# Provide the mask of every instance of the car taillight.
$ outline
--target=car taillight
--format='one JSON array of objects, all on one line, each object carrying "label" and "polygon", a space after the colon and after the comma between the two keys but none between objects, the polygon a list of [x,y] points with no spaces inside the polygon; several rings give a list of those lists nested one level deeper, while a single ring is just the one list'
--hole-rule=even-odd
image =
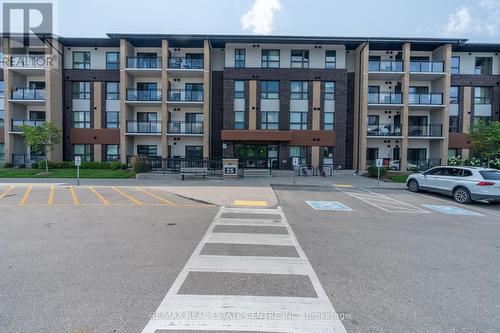
[{"label": "car taillight", "polygon": [[494,182],[482,181],[478,183],[475,185],[480,186],[492,186],[496,184]]}]

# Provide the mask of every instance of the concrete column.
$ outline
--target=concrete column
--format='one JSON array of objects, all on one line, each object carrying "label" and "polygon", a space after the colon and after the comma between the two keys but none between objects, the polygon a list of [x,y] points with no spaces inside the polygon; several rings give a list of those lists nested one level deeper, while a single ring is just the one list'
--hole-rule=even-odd
[{"label": "concrete column", "polygon": [[255,130],[257,126],[256,122],[257,118],[257,101],[256,97],[257,91],[257,81],[255,80],[250,80],[249,83],[249,127],[248,125],[249,130]]},{"label": "concrete column", "polygon": [[320,163],[320,147],[318,146],[312,146],[311,149],[311,163],[312,167],[318,167]]},{"label": "concrete column", "polygon": [[313,106],[312,115],[312,130],[320,130],[321,116],[321,82],[319,81],[314,81],[313,84],[313,93],[312,108]]},{"label": "concrete column", "polygon": [[362,171],[366,169],[366,154],[367,140],[366,136],[367,128],[368,91],[368,69],[369,47],[369,43],[362,43],[355,51],[355,78],[354,101],[354,128],[353,147],[354,145],[353,164],[354,168]]},{"label": "concrete column", "polygon": [[168,106],[167,99],[168,101],[168,72],[167,70],[168,66],[169,48],[169,44],[168,40],[162,40],[162,92],[161,119],[162,123],[161,124],[162,128],[161,139],[162,146],[161,147],[161,154],[162,158],[168,158],[168,139],[167,132],[169,119]]},{"label": "concrete column", "polygon": [[463,133],[470,133],[471,114],[472,110],[471,111],[472,103],[472,88],[469,86],[464,86],[463,91],[463,113],[462,117],[464,118],[462,119],[463,125]]},{"label": "concrete column", "polygon": [[203,75],[204,91],[203,114],[203,155],[204,159],[209,159],[210,155],[210,120],[210,113],[211,79],[211,71],[210,52],[211,46],[209,41],[205,39],[204,44],[204,66]]},{"label": "concrete column", "polygon": [[[4,140],[4,146],[5,162],[12,162],[12,154],[14,151],[14,138],[9,132],[11,129],[11,122],[13,110],[12,111],[13,106],[11,102],[9,102],[10,96],[13,86],[13,77],[14,73],[4,64],[3,72],[4,74]],[[10,42],[8,38],[3,38],[2,42],[4,58],[10,59],[9,49],[8,46]]]},{"label": "concrete column", "polygon": [[403,137],[400,142],[400,171],[406,171],[407,168],[408,134],[409,102],[410,71],[410,65],[411,43],[405,43],[402,50],[403,52],[403,68],[404,72],[402,84],[403,103],[403,107],[401,117],[401,121],[402,133]]},{"label": "concrete column", "polygon": [[129,42],[122,38],[120,41],[120,159],[122,163],[127,163],[127,153],[128,149],[127,145],[126,128],[126,122],[129,111],[131,107],[125,103],[126,99],[126,93],[129,83],[129,75],[125,72],[127,57],[133,55],[133,46]]},{"label": "concrete column", "polygon": [[442,134],[444,138],[440,141],[441,165],[447,165],[448,159],[449,132],[449,119],[450,97],[451,73],[451,63],[452,49],[451,44],[446,44],[448,45],[443,46],[443,54],[445,69],[445,76],[443,79],[443,96],[445,108],[442,111],[441,124],[442,122]]}]

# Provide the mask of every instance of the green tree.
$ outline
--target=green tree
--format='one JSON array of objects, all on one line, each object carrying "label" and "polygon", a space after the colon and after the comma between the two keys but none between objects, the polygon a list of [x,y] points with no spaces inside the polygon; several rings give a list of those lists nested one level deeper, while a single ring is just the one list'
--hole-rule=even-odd
[{"label": "green tree", "polygon": [[470,134],[471,141],[473,145],[475,152],[482,158],[486,158],[488,161],[488,167],[489,167],[491,158],[495,158],[500,155],[500,122],[496,121],[489,123],[483,121],[479,121],[478,123],[474,125]]},{"label": "green tree", "polygon": [[[55,146],[61,142],[61,130],[52,123],[50,122],[46,122],[39,126],[30,126],[25,124],[20,127],[23,132],[24,141],[26,145],[30,147],[31,152],[37,155],[43,154],[47,157],[48,153],[54,150]],[[48,171],[48,162],[46,157],[45,162],[45,167],[47,173]]]}]

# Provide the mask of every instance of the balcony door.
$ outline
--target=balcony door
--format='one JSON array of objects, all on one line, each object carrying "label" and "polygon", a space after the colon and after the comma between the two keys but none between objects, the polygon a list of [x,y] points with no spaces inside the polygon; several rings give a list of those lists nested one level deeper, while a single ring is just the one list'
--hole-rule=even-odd
[{"label": "balcony door", "polygon": [[410,161],[413,165],[413,162],[424,161],[426,160],[426,148],[408,148],[407,153],[407,159],[410,164]]},{"label": "balcony door", "polygon": [[157,120],[157,113],[151,112],[137,112],[137,121],[140,122],[156,122]]},{"label": "balcony door", "polygon": [[143,100],[147,101],[152,100],[157,100],[158,93],[157,92],[158,88],[157,87],[157,83],[151,82],[138,82],[137,85],[137,92],[138,100]]},{"label": "balcony door", "polygon": [[137,67],[140,68],[156,68],[158,67],[157,60],[158,57],[156,53],[137,53]]},{"label": "balcony door", "polygon": [[46,119],[46,115],[44,111],[29,111],[29,120],[34,121],[45,121]]}]

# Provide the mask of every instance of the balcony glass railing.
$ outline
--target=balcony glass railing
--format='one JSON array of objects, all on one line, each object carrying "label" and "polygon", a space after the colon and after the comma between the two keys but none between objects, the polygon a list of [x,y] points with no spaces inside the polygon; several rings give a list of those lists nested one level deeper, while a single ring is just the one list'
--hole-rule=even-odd
[{"label": "balcony glass railing", "polygon": [[162,93],[161,89],[151,90],[143,90],[131,89],[127,89],[127,101],[161,101],[162,96],[161,92]]},{"label": "balcony glass railing", "polygon": [[204,94],[203,90],[185,90],[173,89],[168,91],[168,100],[171,101],[181,101],[198,102],[202,102],[203,100],[203,94]]},{"label": "balcony glass railing", "polygon": [[195,59],[180,57],[170,57],[168,60],[168,68],[173,69],[203,69],[204,67],[204,63],[203,59]]},{"label": "balcony glass railing", "polygon": [[408,159],[407,164],[407,171],[425,171],[431,168],[442,165],[441,164],[441,159],[439,158],[428,158],[430,159],[418,160]]},{"label": "balcony glass railing", "polygon": [[177,134],[203,134],[203,122],[189,122],[173,121],[168,123],[168,133]]},{"label": "balcony glass railing", "polygon": [[423,94],[415,93],[410,93],[409,96],[409,104],[414,105],[442,105],[443,103],[443,94],[441,93],[421,93]]},{"label": "balcony glass railing", "polygon": [[129,133],[161,133],[161,121],[139,121],[129,120],[127,121],[126,122],[126,132]]},{"label": "balcony glass railing", "polygon": [[377,93],[369,93],[368,96],[368,104],[402,104],[402,94],[400,93],[386,92],[381,92]]},{"label": "balcony glass railing", "polygon": [[16,120],[12,119],[11,122],[11,131],[16,132],[22,132],[22,130],[21,126],[25,125],[32,126],[39,126],[44,124],[45,122],[45,120]]},{"label": "balcony glass railing", "polygon": [[367,135],[370,136],[401,136],[401,124],[385,123],[378,123],[380,124],[372,125],[368,125],[367,128]]},{"label": "balcony glass railing", "polygon": [[421,73],[440,73],[444,72],[444,62],[442,61],[410,61],[410,72]]},{"label": "balcony glass railing", "polygon": [[142,69],[161,69],[161,63],[162,65],[161,57],[127,57],[127,63],[126,61],[127,68]]},{"label": "balcony glass railing", "polygon": [[20,68],[37,68],[42,69],[46,67],[47,65],[48,58],[46,56],[40,55],[21,55],[19,56],[12,56],[10,59],[10,65],[11,67]]},{"label": "balcony glass railing", "polygon": [[13,90],[11,94],[11,98],[14,100],[45,100],[45,89],[34,89],[22,88],[18,88],[14,90]]},{"label": "balcony glass railing", "polygon": [[442,124],[432,124],[428,125],[409,125],[408,128],[408,136],[411,137],[441,137],[442,135]]},{"label": "balcony glass railing", "polygon": [[368,68],[369,72],[403,72],[403,62],[400,60],[370,60],[368,66]]}]

